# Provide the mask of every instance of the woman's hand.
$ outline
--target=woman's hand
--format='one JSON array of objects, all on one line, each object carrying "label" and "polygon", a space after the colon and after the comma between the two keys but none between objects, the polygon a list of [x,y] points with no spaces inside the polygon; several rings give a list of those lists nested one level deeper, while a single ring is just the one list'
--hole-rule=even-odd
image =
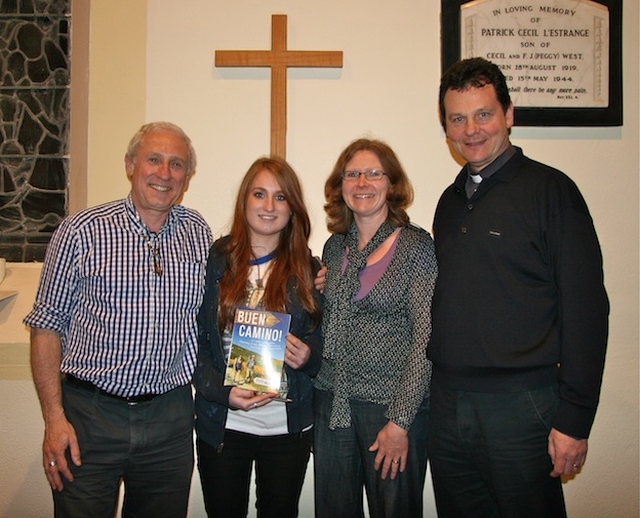
[{"label": "woman's hand", "polygon": [[229,405],[233,408],[249,411],[267,404],[275,397],[279,394],[275,393],[257,393],[253,391],[241,389],[237,387],[233,387],[230,392],[229,397]]},{"label": "woman's hand", "polygon": [[320,258],[316,257],[319,263],[322,265],[316,276],[314,280],[314,285],[315,289],[319,291],[320,293],[324,294],[325,282],[326,278],[327,268],[321,261]]},{"label": "woman's hand", "polygon": [[384,481],[388,474],[393,481],[399,472],[405,472],[409,444],[408,437],[408,432],[393,422],[389,421],[379,432],[374,443],[369,448],[369,452],[377,451],[374,463],[374,469],[379,470],[382,466],[381,477]]},{"label": "woman's hand", "polygon": [[286,339],[286,345],[284,362],[292,368],[297,370],[303,367],[307,362],[311,354],[310,348],[302,341],[290,333],[288,333]]}]

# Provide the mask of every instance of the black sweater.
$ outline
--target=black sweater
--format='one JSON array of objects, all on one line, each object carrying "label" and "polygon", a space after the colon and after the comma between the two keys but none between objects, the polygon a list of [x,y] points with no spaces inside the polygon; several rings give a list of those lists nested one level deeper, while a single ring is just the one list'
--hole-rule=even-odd
[{"label": "black sweater", "polygon": [[439,271],[433,302],[433,330],[428,355],[444,382],[455,389],[488,392],[508,392],[532,389],[559,382],[561,403],[552,427],[574,437],[588,437],[598,404],[608,331],[608,301],[603,282],[602,258],[596,234],[587,206],[576,185],[563,173],[527,158],[517,147],[517,152],[503,167],[481,183],[477,192],[468,200],[464,188],[468,172],[465,167],[439,200],[434,221],[434,235]]}]

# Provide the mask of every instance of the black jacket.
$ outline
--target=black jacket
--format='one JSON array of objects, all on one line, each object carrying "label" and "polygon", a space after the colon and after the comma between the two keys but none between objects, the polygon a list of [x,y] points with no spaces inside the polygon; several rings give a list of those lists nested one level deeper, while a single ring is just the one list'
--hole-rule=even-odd
[{"label": "black jacket", "polygon": [[[198,316],[198,338],[199,344],[198,359],[193,381],[196,389],[195,405],[196,415],[196,431],[200,439],[217,448],[222,446],[227,414],[229,407],[229,394],[232,387],[223,385],[226,365],[220,334],[217,323],[219,292],[219,282],[226,268],[224,257],[220,255],[214,243],[210,250],[207,264],[205,292],[203,303]],[[313,388],[312,379],[319,371],[322,354],[322,343],[321,324],[313,330],[312,319],[304,310],[298,301],[292,280],[287,285],[288,299],[286,310],[291,316],[290,332],[308,345],[311,350],[311,355],[306,365],[300,370],[295,370],[285,365],[289,385],[288,397],[293,401],[286,404],[289,433],[298,433],[313,424],[313,411],[312,402]],[[320,266],[310,255],[309,259],[316,274]],[[322,295],[314,289],[318,305],[322,308]]]}]

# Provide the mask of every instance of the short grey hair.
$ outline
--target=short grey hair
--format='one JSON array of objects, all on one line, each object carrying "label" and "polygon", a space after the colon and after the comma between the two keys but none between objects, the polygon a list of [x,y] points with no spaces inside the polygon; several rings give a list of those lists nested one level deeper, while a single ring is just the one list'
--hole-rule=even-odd
[{"label": "short grey hair", "polygon": [[196,154],[190,138],[186,134],[179,126],[169,122],[160,121],[148,123],[142,126],[131,139],[127,148],[126,157],[134,162],[143,138],[150,133],[165,131],[171,132],[183,140],[188,150],[188,174],[191,175],[195,170],[197,162]]}]

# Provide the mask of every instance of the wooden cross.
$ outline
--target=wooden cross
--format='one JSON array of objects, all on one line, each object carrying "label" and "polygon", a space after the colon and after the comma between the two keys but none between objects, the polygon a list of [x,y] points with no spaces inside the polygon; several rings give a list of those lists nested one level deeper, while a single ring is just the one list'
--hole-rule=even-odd
[{"label": "wooden cross", "polygon": [[272,15],[272,27],[271,50],[261,51],[215,51],[215,67],[271,67],[271,154],[286,159],[287,101],[287,67],[327,67],[341,68],[343,61],[343,53],[339,51],[293,51],[287,50],[287,15]]}]

